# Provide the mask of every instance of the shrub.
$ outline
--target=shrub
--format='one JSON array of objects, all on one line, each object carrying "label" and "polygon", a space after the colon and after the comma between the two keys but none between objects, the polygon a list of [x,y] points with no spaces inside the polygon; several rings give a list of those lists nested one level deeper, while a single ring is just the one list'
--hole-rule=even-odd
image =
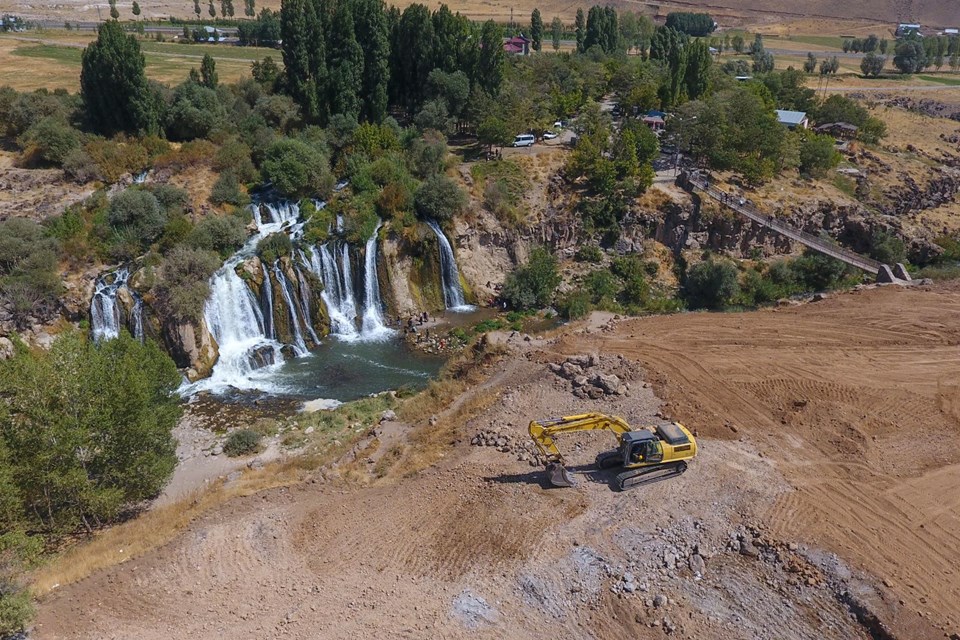
[{"label": "shrub", "polygon": [[408,188],[403,183],[390,183],[383,188],[377,197],[375,204],[377,212],[382,218],[389,219],[401,217],[405,213],[413,212],[413,197]]},{"label": "shrub", "polygon": [[326,157],[318,151],[303,141],[287,138],[283,138],[270,145],[262,164],[263,179],[270,181],[275,189],[281,194],[288,197],[328,197],[333,188],[333,177],[329,170]]},{"label": "shrub", "polygon": [[246,144],[238,140],[234,139],[225,143],[218,151],[214,159],[213,168],[221,173],[228,170],[233,171],[239,181],[245,183],[257,180],[257,172],[251,160],[251,150]]},{"label": "shrub", "polygon": [[43,227],[33,221],[22,218],[11,218],[0,223],[0,298],[11,304],[14,318],[21,325],[31,315],[46,316],[53,312],[61,287],[56,271],[59,246],[56,240],[48,237]]},{"label": "shrub", "polygon": [[575,259],[580,262],[597,263],[601,262],[603,257],[603,252],[598,245],[592,244],[584,244],[579,247],[575,255]]},{"label": "shrub", "polygon": [[609,270],[601,269],[592,272],[586,276],[583,282],[583,289],[591,296],[591,301],[595,304],[600,304],[604,301],[612,301],[620,291],[620,285],[615,276]]},{"label": "shrub", "polygon": [[180,85],[176,90],[173,103],[167,111],[166,131],[169,139],[183,141],[206,137],[216,128],[222,124],[226,116],[226,111],[216,91],[197,83],[188,81]]},{"label": "shrub", "polygon": [[808,134],[800,145],[800,162],[799,169],[802,174],[813,177],[822,177],[829,170],[835,167],[841,159],[840,153],[836,150],[833,138],[826,135]]},{"label": "shrub", "polygon": [[161,208],[169,215],[182,212],[189,202],[189,195],[185,190],[170,184],[162,184],[151,187],[149,190],[157,200]]},{"label": "shrub", "polygon": [[227,437],[224,443],[223,448],[225,454],[231,457],[235,457],[252,454],[259,451],[261,436],[255,431],[248,429],[240,429],[231,432]]},{"label": "shrub", "polygon": [[530,309],[549,305],[555,291],[561,280],[556,258],[543,247],[538,247],[533,250],[527,263],[507,275],[502,291],[502,297],[513,309]]},{"label": "shrub", "polygon": [[884,264],[892,265],[899,262],[904,262],[906,258],[906,248],[902,239],[889,231],[885,230],[877,230],[872,234],[871,239],[870,256]]},{"label": "shrub", "polygon": [[158,310],[164,317],[177,322],[198,322],[202,316],[204,305],[210,293],[209,279],[220,266],[221,262],[219,256],[211,251],[187,247],[176,247],[164,258],[159,267],[157,280],[152,288]]},{"label": "shrub", "polygon": [[810,251],[807,251],[803,256],[792,261],[790,265],[797,283],[803,291],[819,291],[837,287],[847,272],[847,266],[842,262],[831,257]]},{"label": "shrub", "polygon": [[263,262],[270,264],[274,263],[277,259],[290,255],[292,251],[292,243],[289,237],[285,233],[277,232],[267,236],[260,241],[257,246],[257,254]]},{"label": "shrub", "polygon": [[9,451],[9,476],[18,491],[21,515],[28,530],[58,534],[101,526],[117,519],[127,509],[157,495],[176,467],[175,442],[171,432],[181,414],[176,390],[182,380],[173,362],[153,341],[141,344],[124,331],[119,338],[96,345],[77,330],[60,334],[50,350],[30,350],[20,345],[12,359],[0,362],[0,395],[4,400],[4,410],[0,415],[0,436]]},{"label": "shrub", "polygon": [[442,175],[435,175],[423,183],[417,190],[414,197],[414,203],[417,214],[422,218],[441,221],[450,219],[459,214],[465,207],[467,203],[466,196],[457,184],[451,179]]},{"label": "shrub", "polygon": [[709,259],[690,268],[687,272],[684,286],[686,299],[692,308],[699,308],[718,309],[727,305],[740,293],[736,267],[732,262]]},{"label": "shrub", "polygon": [[448,152],[446,140],[440,133],[427,131],[423,137],[414,139],[408,148],[407,155],[412,173],[422,179],[427,179],[444,171],[446,158]]},{"label": "shrub", "polygon": [[589,294],[584,291],[571,291],[562,298],[558,304],[558,309],[560,316],[568,320],[574,320],[584,317],[591,311],[592,307]]},{"label": "shrub", "polygon": [[237,250],[246,240],[247,234],[244,222],[236,216],[231,215],[223,216],[209,215],[196,224],[186,241],[195,248],[218,252],[220,256],[225,258]]},{"label": "shrub", "polygon": [[70,153],[79,148],[81,144],[81,133],[64,121],[52,115],[40,120],[29,128],[18,140],[19,145],[23,148],[25,154],[31,161],[48,165],[61,166]]},{"label": "shrub", "polygon": [[100,170],[97,164],[86,150],[80,146],[71,150],[63,159],[62,166],[65,174],[77,183],[82,184],[101,178]]},{"label": "shrub", "polygon": [[166,213],[162,210],[156,197],[147,190],[132,188],[120,193],[111,200],[107,210],[107,221],[116,234],[113,244],[114,255],[119,258],[132,258],[161,235],[167,220]]},{"label": "shrub", "polygon": [[138,174],[149,166],[149,156],[146,149],[138,143],[120,138],[112,140],[94,140],[85,146],[86,151],[96,164],[103,179],[109,183],[114,183],[127,174]]},{"label": "shrub", "polygon": [[210,202],[217,205],[226,203],[239,206],[249,203],[249,196],[241,190],[236,174],[229,170],[222,173],[214,184],[209,197]]}]

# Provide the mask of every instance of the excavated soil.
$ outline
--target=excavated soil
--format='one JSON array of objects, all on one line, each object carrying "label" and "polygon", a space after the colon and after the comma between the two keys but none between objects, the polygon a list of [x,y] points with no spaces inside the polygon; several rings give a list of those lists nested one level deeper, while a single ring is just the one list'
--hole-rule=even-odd
[{"label": "excavated soil", "polygon": [[[202,517],[171,544],[48,594],[41,602],[33,638],[572,638],[943,638],[960,631],[960,576],[956,567],[960,513],[960,285],[900,289],[888,287],[852,292],[807,305],[743,314],[691,314],[579,325],[552,342],[517,341],[488,383],[465,394],[461,407],[477,394],[496,394],[497,401],[470,422],[451,428],[451,448],[439,464],[411,477],[397,471],[364,487],[338,480],[331,469],[312,482],[236,500]],[[619,493],[611,490],[611,476],[589,470],[589,462],[612,441],[603,432],[564,438],[563,447],[580,483],[573,489],[546,489],[540,471],[524,460],[525,425],[530,418],[597,410],[620,414],[636,425],[679,419],[698,432],[701,453],[682,477]],[[615,373],[630,386],[627,394],[582,401],[548,366],[574,354],[599,354],[596,372]],[[478,431],[499,431],[506,446],[470,446]]]}]

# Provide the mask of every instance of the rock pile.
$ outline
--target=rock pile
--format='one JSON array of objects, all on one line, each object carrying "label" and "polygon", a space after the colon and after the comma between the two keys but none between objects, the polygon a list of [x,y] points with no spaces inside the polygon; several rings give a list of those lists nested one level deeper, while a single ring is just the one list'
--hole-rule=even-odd
[{"label": "rock pile", "polygon": [[533,467],[546,465],[546,460],[540,453],[532,441],[527,438],[517,438],[512,434],[500,428],[480,430],[471,440],[471,446],[495,447],[498,452],[516,455],[517,460],[527,462]]},{"label": "rock pile", "polygon": [[577,355],[569,357],[562,363],[549,363],[548,367],[555,375],[571,382],[573,394],[577,397],[583,399],[599,399],[609,395],[629,395],[629,386],[623,382],[618,375],[605,373],[599,369],[600,359],[597,355]]}]

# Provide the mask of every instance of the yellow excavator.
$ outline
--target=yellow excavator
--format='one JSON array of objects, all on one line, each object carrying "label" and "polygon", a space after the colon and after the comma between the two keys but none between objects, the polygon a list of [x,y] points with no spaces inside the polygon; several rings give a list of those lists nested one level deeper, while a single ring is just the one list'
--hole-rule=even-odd
[{"label": "yellow excavator", "polygon": [[555,442],[555,436],[567,433],[592,430],[604,430],[612,432],[616,436],[618,445],[615,450],[602,453],[597,457],[597,465],[602,469],[621,467],[625,470],[617,475],[617,482],[620,490],[660,480],[681,474],[687,469],[687,462],[696,456],[697,450],[696,440],[687,428],[679,423],[667,424],[633,431],[623,418],[596,413],[590,413],[540,421],[530,421],[529,432],[540,452],[546,459],[546,471],[551,485],[559,487],[569,487],[575,484],[573,477],[565,467],[563,458]]}]

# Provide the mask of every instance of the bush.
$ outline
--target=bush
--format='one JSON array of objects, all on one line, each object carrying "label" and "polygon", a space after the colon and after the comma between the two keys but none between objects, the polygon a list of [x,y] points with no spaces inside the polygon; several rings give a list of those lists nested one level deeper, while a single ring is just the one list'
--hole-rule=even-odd
[{"label": "bush", "polygon": [[45,317],[53,312],[61,287],[56,270],[59,245],[55,239],[48,237],[44,228],[31,220],[20,218],[12,218],[0,223],[0,298],[12,305],[14,319],[21,325],[31,315]]},{"label": "bush", "polygon": [[871,237],[870,256],[876,260],[884,264],[892,265],[906,260],[906,247],[902,239],[889,231],[883,230],[874,232]]},{"label": "bush", "polygon": [[141,251],[161,235],[167,220],[167,215],[161,208],[157,198],[150,192],[142,189],[132,188],[120,193],[111,200],[107,210],[107,222],[116,233],[114,244],[116,251],[114,255],[121,258],[132,258],[136,253]]},{"label": "bush", "polygon": [[255,181],[258,176],[251,159],[251,149],[241,141],[234,139],[225,143],[218,151],[214,159],[213,168],[218,172],[232,171],[240,182],[246,183]]},{"label": "bush", "polygon": [[558,304],[558,309],[560,316],[568,320],[575,320],[586,316],[592,309],[592,307],[589,294],[583,291],[571,291],[562,298]]},{"label": "bush", "polygon": [[414,197],[414,203],[417,214],[422,218],[440,221],[448,220],[459,214],[465,207],[467,203],[466,195],[453,180],[443,175],[435,175],[423,183],[417,190]]},{"label": "bush", "polygon": [[0,577],[0,637],[8,637],[23,631],[32,617],[34,612],[29,591],[10,578]]},{"label": "bush", "polygon": [[216,128],[222,125],[226,116],[226,111],[216,91],[197,83],[188,81],[181,85],[176,90],[173,103],[167,111],[166,131],[169,138],[176,141],[184,141],[207,137]]},{"label": "bush", "polygon": [[691,308],[699,308],[718,309],[728,305],[740,292],[736,267],[732,262],[709,259],[690,268],[687,272],[684,286],[686,298]]},{"label": "bush", "polygon": [[149,190],[157,200],[161,208],[170,215],[182,212],[189,202],[189,195],[185,190],[170,184],[162,184],[151,187]]},{"label": "bush", "polygon": [[248,195],[241,190],[236,174],[229,170],[222,173],[214,184],[209,197],[209,201],[214,204],[218,205],[226,203],[241,206],[249,203],[250,199]]},{"label": "bush", "polygon": [[64,158],[62,163],[62,167],[66,175],[79,184],[83,184],[101,178],[100,170],[97,164],[86,150],[81,146],[70,151]]},{"label": "bush", "polygon": [[241,247],[247,239],[247,233],[244,222],[236,216],[231,215],[223,216],[215,216],[211,215],[202,219],[193,229],[187,239],[188,243],[195,248],[218,252],[221,257],[225,258]]},{"label": "bush", "polygon": [[588,293],[594,305],[607,305],[614,300],[620,290],[620,285],[615,276],[609,270],[601,269],[592,272],[586,276],[583,282],[583,290]]},{"label": "bush", "polygon": [[840,162],[841,157],[835,146],[834,139],[830,136],[826,135],[808,134],[801,143],[800,150],[800,160],[799,169],[801,174],[812,177],[822,177],[829,170],[835,167]]},{"label": "bush", "polygon": [[291,255],[292,251],[292,243],[289,237],[285,233],[277,232],[267,236],[260,241],[257,246],[257,254],[263,262],[270,264],[274,263],[277,259]]},{"label": "bush", "polygon": [[603,258],[603,252],[598,245],[592,244],[584,244],[579,247],[575,255],[575,259],[580,262],[597,263],[601,262]]},{"label": "bush", "polygon": [[157,495],[177,465],[172,430],[180,415],[178,388],[182,379],[171,359],[153,341],[141,344],[124,331],[119,338],[96,345],[77,330],[60,334],[49,351],[31,350],[19,344],[13,358],[0,363],[0,392],[4,409],[0,414],[0,437],[9,452],[9,476],[19,495],[20,513],[28,530],[54,534],[88,531],[118,519],[126,510]]},{"label": "bush", "polygon": [[85,150],[98,167],[100,176],[108,183],[114,183],[127,174],[136,174],[141,172],[149,166],[149,156],[147,150],[140,144],[120,138],[110,140],[96,139],[85,146]]},{"label": "bush", "polygon": [[329,170],[326,157],[308,144],[297,139],[283,138],[270,145],[262,164],[263,178],[272,183],[273,187],[281,194],[288,197],[328,197],[333,189],[333,177]]},{"label": "bush", "polygon": [[159,267],[157,280],[151,289],[156,299],[156,306],[162,316],[176,322],[197,322],[201,319],[205,303],[210,294],[209,279],[220,266],[221,261],[218,255],[210,251],[188,247],[176,247],[164,258]]},{"label": "bush", "polygon": [[803,256],[792,261],[790,265],[793,272],[795,281],[802,291],[819,291],[836,288],[848,272],[847,266],[842,262],[831,257],[808,250]]},{"label": "bush", "polygon": [[507,275],[501,294],[502,298],[514,309],[530,309],[549,305],[555,291],[561,280],[557,260],[549,251],[542,247],[538,247],[533,250],[527,263]]},{"label": "bush", "polygon": [[48,165],[61,166],[70,153],[79,148],[81,144],[81,134],[65,121],[55,117],[47,117],[34,124],[19,138],[18,142],[27,157],[33,162]]},{"label": "bush", "polygon": [[248,429],[240,429],[231,432],[227,437],[224,443],[223,448],[225,454],[231,457],[235,457],[252,454],[259,451],[261,436],[255,431]]},{"label": "bush", "polygon": [[423,180],[443,172],[448,151],[446,140],[442,135],[436,132],[426,132],[422,138],[417,138],[412,141],[407,152],[408,159],[412,173]]}]

